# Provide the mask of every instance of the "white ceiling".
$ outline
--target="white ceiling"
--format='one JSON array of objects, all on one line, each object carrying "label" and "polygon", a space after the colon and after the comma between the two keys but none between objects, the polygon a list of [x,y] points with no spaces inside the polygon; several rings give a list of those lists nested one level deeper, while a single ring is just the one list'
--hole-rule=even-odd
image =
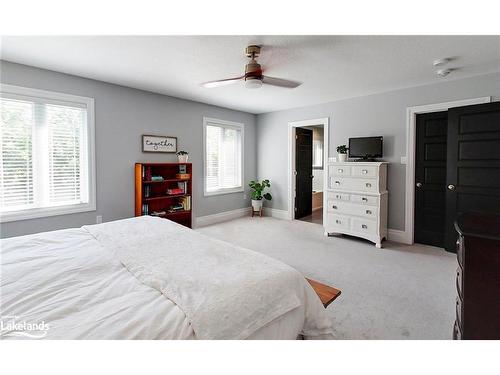
[{"label": "white ceiling", "polygon": [[[321,103],[346,98],[481,74],[500,70],[500,36],[42,36],[2,36],[1,59],[183,98],[254,113],[261,113]],[[259,62],[263,65],[266,75],[300,81],[302,85],[295,89],[289,89],[266,86],[256,90],[245,89],[242,84],[207,89],[199,86],[200,82],[242,75],[247,61],[243,51],[248,44],[258,44],[263,46]],[[432,60],[444,57],[455,58],[448,66],[458,69],[445,78],[437,78]]]}]

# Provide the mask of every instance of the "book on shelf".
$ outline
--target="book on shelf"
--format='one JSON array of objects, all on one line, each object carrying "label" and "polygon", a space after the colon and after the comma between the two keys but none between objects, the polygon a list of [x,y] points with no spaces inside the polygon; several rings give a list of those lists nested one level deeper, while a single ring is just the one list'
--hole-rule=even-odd
[{"label": "book on shelf", "polygon": [[183,211],[184,209],[183,205],[179,203],[176,204],[171,206],[169,210],[169,212],[176,212]]},{"label": "book on shelf", "polygon": [[189,180],[191,176],[190,174],[186,173],[177,173],[176,176],[177,179],[182,179]]},{"label": "book on shelf", "polygon": [[151,167],[147,166],[143,166],[142,171],[142,179],[146,181],[147,181],[151,180],[152,176]]},{"label": "book on shelf", "polygon": [[180,202],[183,207],[183,209],[187,211],[191,210],[191,198],[190,196],[186,196],[181,198],[180,197]]},{"label": "book on shelf", "polygon": [[143,204],[142,207],[142,214],[144,215],[148,215],[149,213],[149,208],[148,204]]},{"label": "book on shelf", "polygon": [[175,188],[171,189],[167,189],[166,193],[168,194],[166,195],[179,195],[184,194],[184,191],[182,189],[178,188]]},{"label": "book on shelf", "polygon": [[176,183],[178,184],[178,188],[182,190],[182,194],[186,194],[187,192],[187,181],[184,181]]}]

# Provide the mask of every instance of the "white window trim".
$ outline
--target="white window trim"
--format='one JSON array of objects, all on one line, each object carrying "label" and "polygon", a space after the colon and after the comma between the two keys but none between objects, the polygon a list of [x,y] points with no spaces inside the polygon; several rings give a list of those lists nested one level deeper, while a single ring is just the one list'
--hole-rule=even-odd
[{"label": "white window trim", "polygon": [[[244,192],[244,180],[245,182],[244,173],[244,124],[225,120],[215,119],[216,118],[203,117],[203,155],[204,173],[203,188],[204,192],[204,196],[211,196]],[[206,141],[206,129],[209,123],[215,124],[230,128],[234,128],[240,130],[241,132],[241,186],[233,188],[220,189],[215,191],[208,192],[206,188],[207,174]]]},{"label": "white window trim", "polygon": [[83,105],[87,108],[87,130],[88,174],[88,189],[89,201],[85,203],[71,205],[55,206],[39,208],[34,208],[25,210],[0,213],[0,223],[39,218],[84,212],[96,210],[96,191],[95,146],[95,123],[94,98],[73,95],[69,94],[5,84],[0,84],[0,96],[5,93],[46,99],[48,101],[58,101]]}]

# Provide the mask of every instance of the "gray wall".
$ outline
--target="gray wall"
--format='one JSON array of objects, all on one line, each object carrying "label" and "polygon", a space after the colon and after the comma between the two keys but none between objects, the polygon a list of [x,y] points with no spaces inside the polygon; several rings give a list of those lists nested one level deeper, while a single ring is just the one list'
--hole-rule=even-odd
[{"label": "gray wall", "polygon": [[158,134],[178,137],[178,148],[188,150],[194,171],[194,195],[193,204],[194,216],[202,216],[249,206],[251,201],[244,199],[244,192],[203,198],[202,119],[204,116],[245,123],[244,166],[245,181],[256,178],[256,120],[255,115],[124,87],[79,77],[8,62],[0,60],[0,81],[4,83],[91,97],[95,99],[97,204],[97,211],[6,223],[1,224],[1,237],[6,237],[78,226],[96,222],[96,215],[102,215],[104,221],[134,216],[134,162],[176,162],[177,156],[169,154],[146,154],[141,152],[141,134]]},{"label": "gray wall", "polygon": [[340,144],[347,144],[349,137],[382,135],[384,139],[384,160],[389,162],[388,178],[389,200],[389,228],[400,230],[404,230],[405,220],[405,165],[400,164],[401,156],[406,156],[406,107],[486,96],[492,96],[494,101],[500,100],[500,73],[496,73],[452,81],[443,81],[439,83],[349,99],[312,106],[257,115],[257,159],[258,177],[270,179],[272,186],[273,201],[267,205],[277,209],[288,210],[287,196],[287,150],[288,122],[325,117],[330,117],[330,156],[336,156],[335,147]]}]

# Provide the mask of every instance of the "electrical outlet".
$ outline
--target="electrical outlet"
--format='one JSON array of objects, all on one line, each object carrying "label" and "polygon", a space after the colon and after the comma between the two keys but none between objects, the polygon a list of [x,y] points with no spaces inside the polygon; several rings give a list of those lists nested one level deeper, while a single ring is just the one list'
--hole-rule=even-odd
[{"label": "electrical outlet", "polygon": [[102,223],[102,215],[97,215],[96,218],[96,223],[98,224]]},{"label": "electrical outlet", "polygon": [[247,193],[243,194],[243,199],[246,200],[247,198],[247,194],[245,194]]}]

